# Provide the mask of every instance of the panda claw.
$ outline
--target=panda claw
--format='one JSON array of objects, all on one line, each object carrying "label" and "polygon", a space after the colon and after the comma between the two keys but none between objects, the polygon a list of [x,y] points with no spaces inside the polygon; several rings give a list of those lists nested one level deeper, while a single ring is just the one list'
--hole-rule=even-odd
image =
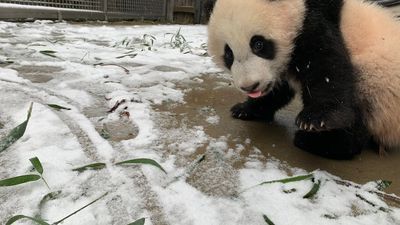
[{"label": "panda claw", "polygon": [[321,128],[325,127],[325,122],[323,120],[320,125]]},{"label": "panda claw", "polygon": [[314,125],[312,123],[309,128],[310,131],[314,130]]},{"label": "panda claw", "polygon": [[305,123],[304,126],[304,130],[308,130],[308,124]]}]

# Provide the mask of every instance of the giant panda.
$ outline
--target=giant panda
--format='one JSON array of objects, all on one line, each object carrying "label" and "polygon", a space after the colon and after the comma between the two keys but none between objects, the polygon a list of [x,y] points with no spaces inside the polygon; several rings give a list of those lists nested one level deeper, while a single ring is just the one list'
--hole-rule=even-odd
[{"label": "giant panda", "polygon": [[269,121],[273,120],[275,112],[289,103],[297,92],[302,96],[303,108],[296,118],[296,125],[300,128],[295,135],[294,144],[302,149],[331,158],[350,158],[359,153],[371,140],[383,149],[400,146],[400,24],[391,13],[375,4],[356,0],[216,0],[208,25],[208,44],[209,52],[216,64],[229,71],[232,75],[235,86],[249,97],[247,101],[233,106],[231,110],[233,117],[245,120],[261,119]]}]

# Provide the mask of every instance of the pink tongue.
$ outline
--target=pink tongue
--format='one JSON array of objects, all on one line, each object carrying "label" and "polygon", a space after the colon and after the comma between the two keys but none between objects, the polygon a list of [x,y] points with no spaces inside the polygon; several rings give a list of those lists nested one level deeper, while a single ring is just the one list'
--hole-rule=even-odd
[{"label": "pink tongue", "polygon": [[257,92],[248,93],[248,96],[252,98],[257,98],[261,96],[262,94],[262,92],[261,91],[257,91]]}]

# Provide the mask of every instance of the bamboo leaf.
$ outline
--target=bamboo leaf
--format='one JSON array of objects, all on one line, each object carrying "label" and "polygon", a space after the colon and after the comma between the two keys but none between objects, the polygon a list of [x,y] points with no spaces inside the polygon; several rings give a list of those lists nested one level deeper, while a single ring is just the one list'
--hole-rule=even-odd
[{"label": "bamboo leaf", "polygon": [[276,225],[265,215],[263,215],[264,221],[269,225]]},{"label": "bamboo leaf", "polygon": [[42,165],[40,161],[37,157],[35,157],[30,159],[29,159],[32,164],[37,172],[41,174],[42,176],[43,172],[43,168]]},{"label": "bamboo leaf", "polygon": [[130,225],[144,225],[145,223],[145,218],[140,218],[142,219],[137,220],[134,222],[127,224]]},{"label": "bamboo leaf", "polygon": [[58,221],[53,223],[52,225],[56,225],[61,223],[70,217],[76,214],[82,210],[86,208],[103,198],[107,195],[108,195],[108,192],[106,192],[106,193],[89,203],[82,207],[70,214]]},{"label": "bamboo leaf", "polygon": [[9,219],[6,223],[6,225],[10,225],[17,221],[21,219],[28,219],[36,223],[36,224],[43,225],[50,225],[42,219],[38,218],[35,218],[23,215],[16,215]]},{"label": "bamboo leaf", "polygon": [[115,165],[135,164],[140,164],[151,165],[156,167],[163,171],[165,173],[167,173],[161,165],[155,161],[151,159],[145,158],[140,158],[136,159],[128,160],[125,161],[116,163]]},{"label": "bamboo leaf", "polygon": [[314,182],[312,189],[305,195],[304,194],[303,198],[310,198],[314,196],[319,190],[320,188],[321,182],[319,179],[317,183]]},{"label": "bamboo leaf", "polygon": [[0,187],[3,186],[13,186],[38,180],[42,178],[41,177],[40,175],[29,174],[31,175],[24,175],[11,178],[0,180]]},{"label": "bamboo leaf", "polygon": [[106,164],[104,163],[94,163],[92,164],[91,164],[80,167],[73,169],[72,170],[72,171],[76,171],[80,173],[85,171],[88,170],[98,170],[102,169],[106,167]]},{"label": "bamboo leaf", "polygon": [[38,52],[42,53],[41,54],[55,58],[58,56],[54,55],[56,52],[57,51],[49,50],[43,50]]},{"label": "bamboo leaf", "polygon": [[50,50],[41,50],[40,53],[43,53],[52,54],[56,53],[56,51]]},{"label": "bamboo leaf", "polygon": [[300,181],[312,178],[313,176],[313,174],[307,174],[309,175],[304,175],[292,177],[278,180],[275,180],[263,182],[258,185],[261,185],[275,183],[288,183]]},{"label": "bamboo leaf", "polygon": [[303,175],[292,177],[287,178],[283,179],[276,180],[266,181],[250,187],[240,192],[241,193],[245,192],[251,189],[262,185],[276,183],[287,183],[296,182],[308,179],[313,178],[313,174],[306,174],[308,175]]},{"label": "bamboo leaf", "polygon": [[99,133],[101,137],[102,137],[107,140],[108,139],[112,138],[111,137],[110,133],[108,132],[106,128],[103,128]]},{"label": "bamboo leaf", "polygon": [[376,181],[376,188],[381,191],[382,191],[387,188],[392,184],[392,181],[382,180],[378,180],[380,181]]},{"label": "bamboo leaf", "polygon": [[71,108],[69,108],[55,104],[47,104],[48,106],[58,111],[63,110],[71,110]]},{"label": "bamboo leaf", "polygon": [[51,201],[49,200],[54,200],[58,198],[59,198],[62,193],[62,191],[54,191],[56,192],[51,192],[47,194],[43,197],[39,203],[38,208],[39,214],[37,215],[41,215],[42,210],[46,202]]},{"label": "bamboo leaf", "polygon": [[4,151],[19,139],[23,136],[26,130],[27,125],[31,116],[32,109],[33,103],[31,103],[27,115],[27,119],[22,123],[10,131],[10,133],[5,137],[0,140],[0,152]]},{"label": "bamboo leaf", "polygon": [[40,161],[37,157],[35,157],[30,159],[29,159],[35,169],[41,176],[41,178],[49,190],[51,189],[48,184],[47,182],[42,175],[43,175],[43,169],[42,165]]}]

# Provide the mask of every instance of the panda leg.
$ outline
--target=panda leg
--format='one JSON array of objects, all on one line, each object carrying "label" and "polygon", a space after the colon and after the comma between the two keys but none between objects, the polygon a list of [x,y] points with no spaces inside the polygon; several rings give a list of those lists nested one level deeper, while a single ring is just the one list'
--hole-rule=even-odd
[{"label": "panda leg", "polygon": [[317,132],[309,132],[301,130],[297,131],[295,135],[294,144],[298,147],[308,152],[328,158],[335,159],[350,159],[361,152],[363,148],[367,145],[371,138],[366,129],[360,121],[352,127],[348,128]]},{"label": "panda leg", "polygon": [[335,130],[316,132],[309,132],[301,130],[297,131],[295,135],[294,144],[296,147],[314,154],[328,158],[335,159],[350,159],[357,154],[361,153],[362,146],[351,138],[351,135],[348,135],[345,129],[339,129]]},{"label": "panda leg", "polygon": [[248,100],[242,103],[238,103],[231,108],[231,112],[233,117],[238,119],[245,120],[260,120],[273,121],[275,112],[288,104],[293,98],[295,94],[294,90],[290,86],[287,81],[282,81],[274,87],[274,89],[264,96],[259,98],[248,98]]},{"label": "panda leg", "polygon": [[[356,116],[354,112],[355,99],[357,77],[357,72],[353,66],[350,55],[344,42],[340,28],[340,13],[341,1],[333,1],[329,4],[323,3],[326,1],[306,1],[310,10],[307,11],[302,32],[296,40],[296,47],[294,51],[290,65],[290,71],[294,72],[297,78],[301,82],[302,88],[302,96],[304,108],[299,114],[296,120],[296,125],[303,130],[313,130],[318,131],[338,129],[349,127],[353,124]],[[320,9],[326,7],[327,12],[322,14]]]}]

